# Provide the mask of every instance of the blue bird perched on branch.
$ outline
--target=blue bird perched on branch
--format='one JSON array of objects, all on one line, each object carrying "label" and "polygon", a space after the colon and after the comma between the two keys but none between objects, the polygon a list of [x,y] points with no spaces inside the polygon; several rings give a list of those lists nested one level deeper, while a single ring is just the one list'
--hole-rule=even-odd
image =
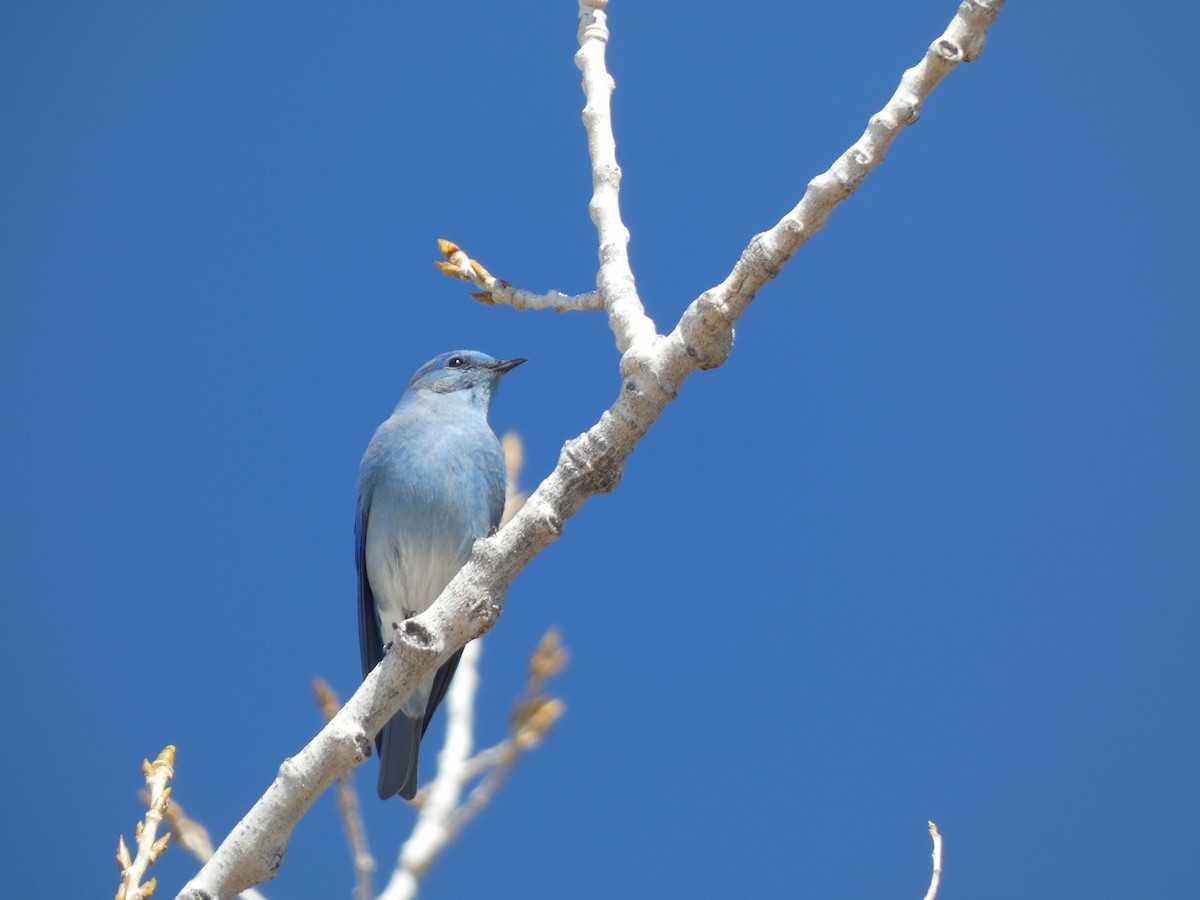
[{"label": "blue bird perched on branch", "polygon": [[[443,353],[417,370],[391,416],[376,431],[361,462],[356,527],[356,562],[358,574],[360,641],[364,678],[384,657],[384,635],[390,635],[393,624],[426,611],[470,556],[474,540],[490,535],[499,526],[505,503],[506,469],[503,448],[487,422],[487,413],[503,375],[526,359],[498,360],[475,350]],[[397,793],[410,800],[417,792],[419,743],[452,678],[461,654],[460,649],[411,694],[375,739],[380,759],[378,793],[384,800]]]}]

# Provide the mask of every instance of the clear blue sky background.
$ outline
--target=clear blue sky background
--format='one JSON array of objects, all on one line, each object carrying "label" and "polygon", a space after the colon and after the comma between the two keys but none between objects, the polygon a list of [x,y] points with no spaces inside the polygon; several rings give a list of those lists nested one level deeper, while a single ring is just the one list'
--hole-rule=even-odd
[{"label": "clear blue sky background", "polygon": [[[548,624],[561,626],[574,661],[559,685],[570,713],[425,883],[427,897],[920,897],[929,877],[929,817],[946,833],[945,898],[1197,896],[1200,707],[1200,335],[1198,237],[1196,8],[1177,4],[1009,4],[979,62],[953,72],[873,176],[749,309],[727,366],[695,376],[636,452],[616,493],[592,501],[518,580],[484,654],[481,741],[499,739],[529,651]],[[603,316],[485,309],[430,265],[439,235],[459,241],[500,275],[530,289],[590,290],[596,263],[572,2],[490,5],[465,3],[7,3],[0,12],[0,441],[0,574],[6,595],[4,884],[12,896],[110,897],[116,839],[137,821],[140,759],[178,744],[177,797],[223,836],[318,725],[307,681],[320,673],[348,694],[359,681],[351,533],[358,457],[420,362],[459,346],[532,360],[505,382],[492,422],[525,435],[531,485],[615,397],[617,355]],[[623,201],[639,288],[661,329],[726,272],[752,234],[774,223],[860,131],[953,15],[955,3],[616,3],[610,9]],[[353,875],[331,800],[324,797],[300,825],[270,898],[348,897]],[[373,799],[374,760],[360,771],[372,847],[387,870],[412,813]],[[170,896],[196,868],[173,849],[156,873]]]}]

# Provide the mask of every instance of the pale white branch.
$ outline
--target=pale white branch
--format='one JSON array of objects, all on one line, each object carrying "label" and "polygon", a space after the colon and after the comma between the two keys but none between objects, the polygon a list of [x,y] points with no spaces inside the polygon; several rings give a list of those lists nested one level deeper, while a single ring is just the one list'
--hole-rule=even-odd
[{"label": "pale white branch", "polygon": [[281,764],[277,777],[218,848],[211,859],[177,896],[191,900],[209,900],[230,897],[273,876],[282,859],[290,836],[298,820],[333,781],[371,756],[373,738],[409,694],[456,648],[489,629],[496,613],[496,595],[480,596],[478,606],[471,600],[455,614],[449,606],[403,622],[395,629],[391,649],[344,706],[304,748]]},{"label": "pale white branch", "polygon": [[478,666],[483,641],[475,640],[465,646],[446,698],[446,740],[438,757],[437,776],[419,793],[419,813],[412,833],[401,849],[396,867],[387,886],[380,896],[380,900],[410,900],[417,895],[420,880],[457,833],[449,824],[459,804],[468,777],[464,770],[473,750],[474,706],[479,681]]},{"label": "pale white branch", "polygon": [[520,755],[521,751],[514,738],[510,738],[493,748],[496,752],[493,762],[482,781],[474,788],[464,804],[455,813],[448,825],[448,830],[452,836],[456,836],[464,830],[492,800],[511,772]]},{"label": "pale white branch", "polygon": [[629,232],[622,220],[619,202],[621,171],[617,161],[611,113],[611,96],[616,84],[606,68],[605,55],[609,36],[605,10],[608,0],[579,0],[578,50],[575,61],[582,74],[582,86],[585,97],[583,115],[593,176],[593,196],[588,210],[598,232],[600,268],[597,277],[597,286],[619,349],[623,354],[639,341],[650,341],[655,335],[655,326],[646,314],[638,294],[628,255]]},{"label": "pale white branch", "polygon": [[[174,796],[164,812],[165,817],[172,828],[176,845],[189,853],[201,863],[206,863],[213,856],[214,848],[207,828],[200,822],[190,816]],[[266,900],[263,894],[251,887],[238,895],[243,900]]]},{"label": "pale white branch", "polygon": [[543,294],[536,294],[526,290],[514,288],[503,288],[487,295],[486,301],[481,295],[471,295],[483,303],[507,305],[519,310],[552,310],[560,312],[575,310],[584,310],[597,311],[603,308],[599,293],[595,291],[576,295],[569,295],[553,290]]},{"label": "pale white branch", "polygon": [[763,285],[776,277],[798,248],[824,226],[832,210],[855,191],[869,173],[881,163],[899,131],[917,121],[924,103],[937,85],[958,63],[976,60],[986,43],[986,32],[1004,6],[1004,0],[965,0],[943,34],[932,43],[919,63],[902,74],[900,84],[885,106],[869,120],[865,132],[828,170],[812,179],[799,203],[772,228],[753,237],[727,278],[695,300],[685,313],[676,329],[691,353],[697,354],[702,369],[722,364],[732,345],[732,327]]},{"label": "pale white branch", "polygon": [[928,821],[928,829],[933,841],[932,860],[932,874],[929,887],[924,900],[935,900],[939,889],[942,870],[942,837],[934,821]]},{"label": "pale white branch", "polygon": [[464,770],[468,778],[473,778],[481,775],[490,768],[498,764],[506,753],[505,742],[498,744],[480,751],[465,763]]}]

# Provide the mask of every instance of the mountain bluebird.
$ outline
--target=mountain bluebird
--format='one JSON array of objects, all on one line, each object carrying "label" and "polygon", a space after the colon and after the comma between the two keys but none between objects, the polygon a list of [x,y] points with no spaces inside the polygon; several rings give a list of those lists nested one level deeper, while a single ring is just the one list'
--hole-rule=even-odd
[{"label": "mountain bluebird", "polygon": [[[525,359],[498,360],[477,351],[458,351],[441,354],[417,370],[391,416],[376,431],[361,462],[356,527],[356,563],[358,572],[360,641],[364,678],[383,658],[385,636],[390,639],[393,624],[425,611],[469,558],[475,538],[487,537],[499,526],[505,502],[506,470],[503,449],[487,422],[487,413],[502,376]],[[461,649],[416,689],[375,739],[381,763],[377,792],[384,800],[397,793],[410,800],[416,793],[419,743],[457,668]]]}]

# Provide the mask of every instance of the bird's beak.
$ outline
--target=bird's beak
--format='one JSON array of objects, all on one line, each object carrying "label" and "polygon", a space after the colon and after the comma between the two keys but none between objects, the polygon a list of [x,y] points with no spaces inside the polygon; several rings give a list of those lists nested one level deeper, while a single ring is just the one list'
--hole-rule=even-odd
[{"label": "bird's beak", "polygon": [[495,371],[501,374],[507,373],[514,368],[527,361],[527,358],[515,358],[513,359],[497,361],[490,367]]}]

